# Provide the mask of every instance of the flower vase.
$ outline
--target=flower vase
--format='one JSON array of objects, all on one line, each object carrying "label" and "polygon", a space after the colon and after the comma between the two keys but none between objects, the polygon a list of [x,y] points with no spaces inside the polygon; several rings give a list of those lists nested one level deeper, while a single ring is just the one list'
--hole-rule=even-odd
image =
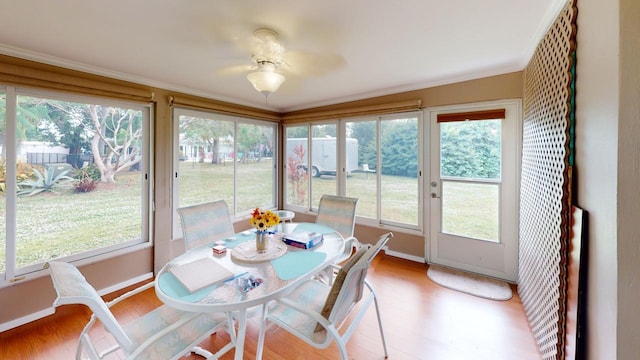
[{"label": "flower vase", "polygon": [[266,232],[257,231],[256,234],[256,250],[259,252],[263,252],[266,250],[267,246],[268,237]]}]

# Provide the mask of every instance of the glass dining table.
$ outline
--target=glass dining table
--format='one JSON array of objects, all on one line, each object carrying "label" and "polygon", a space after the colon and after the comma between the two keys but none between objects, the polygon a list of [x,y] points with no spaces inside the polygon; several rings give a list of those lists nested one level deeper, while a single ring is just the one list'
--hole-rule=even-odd
[{"label": "glass dining table", "polygon": [[[279,225],[279,233],[272,237],[270,245],[278,254],[261,261],[245,256],[239,250],[250,246],[250,242],[255,243],[255,230],[248,230],[211,244],[192,249],[173,259],[160,270],[156,279],[155,290],[159,299],[167,305],[184,311],[203,312],[232,312],[238,323],[234,360],[242,360],[246,331],[248,309],[261,305],[285,295],[307,279],[321,271],[329,265],[343,252],[344,240],[341,235],[332,228],[314,223],[284,223]],[[179,272],[172,271],[179,267],[202,261],[204,259],[212,259],[209,263],[212,271],[222,269],[229,276],[222,280],[195,291],[189,291],[176,276]],[[323,234],[323,241],[309,250],[286,245],[280,240],[280,236],[296,232],[313,232]],[[226,247],[226,252],[218,254],[212,250],[217,244]]]}]

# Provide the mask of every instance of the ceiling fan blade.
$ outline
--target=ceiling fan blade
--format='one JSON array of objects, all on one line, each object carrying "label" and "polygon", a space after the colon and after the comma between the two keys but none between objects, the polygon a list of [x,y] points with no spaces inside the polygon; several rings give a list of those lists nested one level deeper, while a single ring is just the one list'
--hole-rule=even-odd
[{"label": "ceiling fan blade", "polygon": [[301,50],[289,50],[285,54],[283,67],[289,72],[298,76],[309,77],[315,77],[324,75],[338,70],[346,65],[346,61],[341,55],[333,54],[324,54]]},{"label": "ceiling fan blade", "polygon": [[256,69],[255,65],[243,64],[241,65],[233,65],[225,67],[222,68],[217,70],[217,74],[221,76],[234,76],[242,74],[246,74],[248,72]]}]

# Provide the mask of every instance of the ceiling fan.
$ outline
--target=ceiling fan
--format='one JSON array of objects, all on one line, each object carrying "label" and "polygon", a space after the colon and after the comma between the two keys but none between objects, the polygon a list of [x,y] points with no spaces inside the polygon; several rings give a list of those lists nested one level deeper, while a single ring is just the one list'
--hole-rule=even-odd
[{"label": "ceiling fan", "polygon": [[268,96],[278,90],[288,77],[299,77],[304,78],[322,75],[346,65],[344,59],[339,55],[315,53],[303,50],[287,50],[281,42],[279,34],[274,30],[267,28],[259,28],[253,32],[252,37],[236,44],[243,50],[249,52],[251,64],[229,67],[221,70],[220,74],[224,75],[249,72],[246,76],[256,90]]},{"label": "ceiling fan", "polygon": [[262,92],[266,96],[278,90],[281,85],[285,81],[285,77],[276,70],[282,65],[283,61],[284,47],[280,44],[278,33],[273,30],[265,28],[259,28],[254,33],[255,45],[253,49],[252,61],[257,67],[257,71],[247,74],[247,78],[258,92]]}]

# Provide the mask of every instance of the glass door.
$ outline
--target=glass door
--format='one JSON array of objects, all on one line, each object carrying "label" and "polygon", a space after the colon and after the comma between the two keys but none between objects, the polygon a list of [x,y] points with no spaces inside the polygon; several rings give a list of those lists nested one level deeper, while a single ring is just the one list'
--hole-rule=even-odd
[{"label": "glass door", "polygon": [[429,184],[430,204],[430,227],[429,252],[430,262],[512,281],[517,280],[518,220],[517,211],[519,202],[517,188],[519,168],[519,145],[520,101],[506,102],[496,102],[435,109],[430,111],[431,139],[431,178]]}]

